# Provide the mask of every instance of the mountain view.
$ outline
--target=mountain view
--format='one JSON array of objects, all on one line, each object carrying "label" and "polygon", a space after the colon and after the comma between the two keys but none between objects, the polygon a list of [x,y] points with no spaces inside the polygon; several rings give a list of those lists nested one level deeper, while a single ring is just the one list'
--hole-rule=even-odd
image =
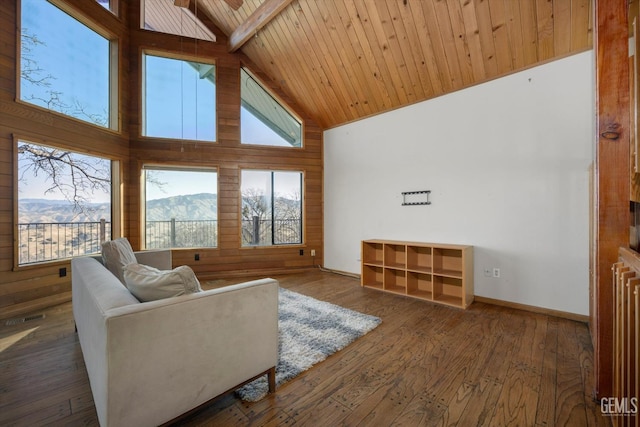
[{"label": "mountain view", "polygon": [[[73,204],[65,200],[21,199],[19,203],[19,265],[99,252],[101,243],[111,238],[110,203],[86,203],[82,212],[75,211]],[[147,249],[173,247],[217,247],[217,195],[209,193],[200,194],[175,196],[147,201],[146,214],[145,245]],[[268,244],[300,242],[300,201],[279,197],[274,200],[277,213],[275,220],[268,219],[268,208],[257,201],[256,197],[246,197],[245,203],[253,205],[251,212],[243,213],[243,244]],[[260,218],[259,223],[252,222],[253,214]]]},{"label": "mountain view", "polygon": [[[80,213],[74,211],[74,207],[71,202],[64,200],[30,199],[20,199],[19,204],[19,223],[23,224],[32,223],[56,223],[79,222],[98,222],[103,219],[110,223],[111,214],[109,203],[87,203],[85,208],[86,212]],[[217,219],[217,195],[209,193],[176,196],[148,201],[147,208],[147,221],[160,221],[174,218],[182,220]]]}]

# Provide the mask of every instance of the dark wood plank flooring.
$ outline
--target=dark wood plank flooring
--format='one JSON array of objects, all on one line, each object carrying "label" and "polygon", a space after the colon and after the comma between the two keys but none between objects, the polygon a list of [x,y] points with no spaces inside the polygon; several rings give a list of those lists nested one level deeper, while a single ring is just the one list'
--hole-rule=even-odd
[{"label": "dark wood plank flooring", "polygon": [[[184,426],[301,425],[324,426],[548,426],[609,426],[611,420],[601,415],[598,403],[593,401],[593,352],[587,324],[475,302],[467,311],[361,288],[357,279],[325,272],[314,272],[276,277],[283,287],[349,308],[381,317],[384,322],[376,329],[278,389],[276,393],[256,403],[244,403],[231,394],[221,398],[179,422]],[[36,313],[46,317],[11,325],[3,321],[0,327],[0,426],[65,425],[98,425],[82,354],[75,331],[70,302]],[[223,286],[248,279],[210,281],[204,287]]]}]

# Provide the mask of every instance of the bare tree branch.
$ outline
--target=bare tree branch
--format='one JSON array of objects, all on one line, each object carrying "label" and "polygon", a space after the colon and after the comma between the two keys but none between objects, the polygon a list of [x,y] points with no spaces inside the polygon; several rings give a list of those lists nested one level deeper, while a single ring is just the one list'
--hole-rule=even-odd
[{"label": "bare tree branch", "polygon": [[67,200],[74,204],[74,211],[85,213],[89,211],[87,204],[92,200],[88,197],[98,190],[106,193],[110,192],[111,182],[109,162],[96,158],[94,159],[88,156],[83,156],[73,152],[21,142],[18,147],[18,153],[21,160],[21,166],[19,180],[25,184],[28,180],[28,173],[35,177],[43,173],[49,186],[43,193],[47,194],[58,192]]},{"label": "bare tree branch", "polygon": [[259,219],[265,219],[267,215],[269,206],[268,202],[263,190],[252,188],[242,190],[242,199],[243,203],[242,214],[243,219],[250,220],[256,215]]}]

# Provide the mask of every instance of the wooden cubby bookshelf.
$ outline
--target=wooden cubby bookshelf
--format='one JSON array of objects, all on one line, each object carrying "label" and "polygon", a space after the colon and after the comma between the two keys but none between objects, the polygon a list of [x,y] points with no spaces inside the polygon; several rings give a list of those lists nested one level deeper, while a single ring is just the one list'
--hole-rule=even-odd
[{"label": "wooden cubby bookshelf", "polygon": [[473,301],[474,294],[473,285],[473,246],[385,240],[374,239],[362,241],[361,261],[362,265],[361,286],[408,296],[461,308],[467,308]]}]

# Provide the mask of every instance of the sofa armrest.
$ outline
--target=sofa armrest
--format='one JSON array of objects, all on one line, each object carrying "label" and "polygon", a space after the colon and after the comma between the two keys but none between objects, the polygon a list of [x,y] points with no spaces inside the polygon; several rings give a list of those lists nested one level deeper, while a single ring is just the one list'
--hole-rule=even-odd
[{"label": "sofa armrest", "polygon": [[155,425],[163,423],[201,404],[274,367],[277,363],[278,349],[278,281],[271,279],[262,279],[240,284],[172,298],[115,308],[107,311],[109,407],[108,414],[117,416],[109,420],[108,425]]},{"label": "sofa armrest", "polygon": [[170,270],[173,268],[172,263],[172,255],[171,250],[165,249],[167,250],[158,250],[138,251],[134,253],[138,263],[150,266],[156,268],[160,270]]}]

